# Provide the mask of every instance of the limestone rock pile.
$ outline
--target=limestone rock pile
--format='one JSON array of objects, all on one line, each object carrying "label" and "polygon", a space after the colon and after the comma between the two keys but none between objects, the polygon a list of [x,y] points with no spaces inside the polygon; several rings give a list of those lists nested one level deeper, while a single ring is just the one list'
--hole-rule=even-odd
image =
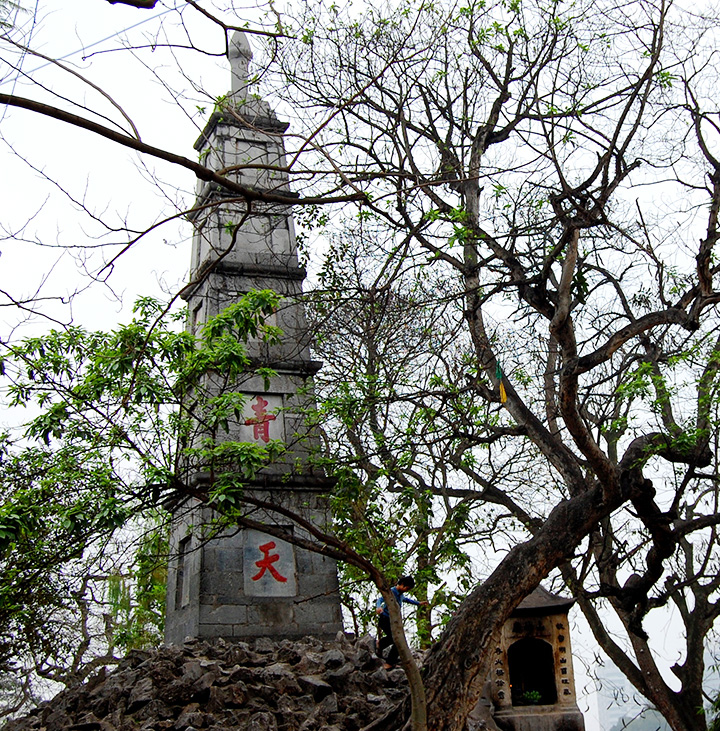
[{"label": "limestone rock pile", "polygon": [[8,722],[4,731],[259,731],[356,731],[378,718],[405,696],[408,688],[402,669],[386,671],[372,651],[372,637],[353,642],[340,633],[333,643],[310,638],[274,642],[266,638],[236,643],[192,641],[181,647],[170,647],[152,651],[132,651],[113,672],[99,675],[81,687],[63,692],[22,719]]}]

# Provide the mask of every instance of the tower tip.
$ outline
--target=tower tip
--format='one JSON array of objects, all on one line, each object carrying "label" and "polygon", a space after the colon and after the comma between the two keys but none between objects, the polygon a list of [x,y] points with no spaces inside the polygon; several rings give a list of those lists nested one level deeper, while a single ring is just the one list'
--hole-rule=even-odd
[{"label": "tower tip", "polygon": [[231,37],[228,50],[228,57],[231,62],[235,59],[241,57],[249,61],[254,56],[245,31],[235,31]]},{"label": "tower tip", "polygon": [[242,31],[235,31],[232,36],[228,48],[228,58],[230,62],[231,70],[231,95],[237,102],[241,100],[245,99],[248,82],[248,73],[249,63],[253,56],[251,47],[246,34]]}]

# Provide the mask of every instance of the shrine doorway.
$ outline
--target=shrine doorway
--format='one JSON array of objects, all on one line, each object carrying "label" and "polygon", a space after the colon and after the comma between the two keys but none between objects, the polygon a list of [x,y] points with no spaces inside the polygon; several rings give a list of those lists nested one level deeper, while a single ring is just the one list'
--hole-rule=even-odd
[{"label": "shrine doorway", "polygon": [[557,690],[555,680],[555,670],[552,646],[546,641],[535,638],[524,638],[513,643],[508,650],[508,660],[512,702],[512,706],[543,705],[551,705],[557,703]]}]

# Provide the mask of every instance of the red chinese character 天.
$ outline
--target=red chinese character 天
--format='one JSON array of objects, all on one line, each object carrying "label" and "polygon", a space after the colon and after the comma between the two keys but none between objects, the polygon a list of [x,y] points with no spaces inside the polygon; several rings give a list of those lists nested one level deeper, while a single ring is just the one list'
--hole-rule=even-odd
[{"label": "red chinese character \u5929", "polygon": [[273,540],[259,546],[259,550],[263,553],[263,558],[254,564],[261,570],[251,579],[257,581],[268,571],[277,582],[287,582],[287,578],[282,576],[272,564],[280,560],[279,554],[270,555],[270,551],[276,548],[276,544]]},{"label": "red chinese character \u5929", "polygon": [[255,405],[251,407],[256,416],[245,420],[244,424],[248,426],[253,426],[253,439],[260,439],[265,442],[269,442],[269,428],[270,422],[276,419],[276,415],[268,414],[266,410],[269,402],[260,396],[257,396]]}]

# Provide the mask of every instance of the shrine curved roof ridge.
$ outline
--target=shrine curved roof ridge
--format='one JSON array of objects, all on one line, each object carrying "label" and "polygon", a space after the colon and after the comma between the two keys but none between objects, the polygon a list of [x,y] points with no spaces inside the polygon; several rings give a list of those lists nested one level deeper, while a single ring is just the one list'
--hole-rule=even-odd
[{"label": "shrine curved roof ridge", "polygon": [[560,612],[567,612],[576,600],[571,597],[564,597],[552,593],[546,589],[541,584],[528,595],[524,598],[511,614],[511,616],[521,616],[531,614],[552,614]]}]

